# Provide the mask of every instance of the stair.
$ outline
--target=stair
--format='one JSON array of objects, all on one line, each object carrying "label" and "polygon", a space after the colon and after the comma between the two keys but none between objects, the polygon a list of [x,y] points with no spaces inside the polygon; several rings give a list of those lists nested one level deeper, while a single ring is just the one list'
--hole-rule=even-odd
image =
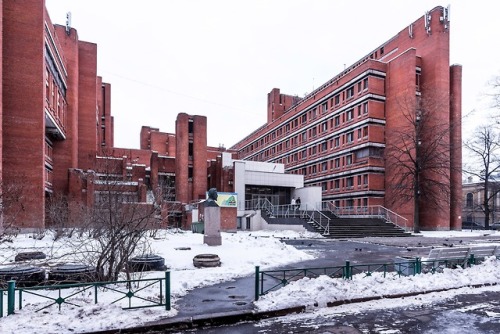
[{"label": "stair", "polygon": [[370,237],[407,237],[412,235],[408,232],[396,225],[379,218],[358,218],[354,217],[352,218],[334,218],[330,220],[329,227],[329,233],[325,235],[325,229],[321,227],[313,222],[308,222],[304,224],[310,226],[317,232],[323,234],[326,238],[340,239],[344,239]]}]

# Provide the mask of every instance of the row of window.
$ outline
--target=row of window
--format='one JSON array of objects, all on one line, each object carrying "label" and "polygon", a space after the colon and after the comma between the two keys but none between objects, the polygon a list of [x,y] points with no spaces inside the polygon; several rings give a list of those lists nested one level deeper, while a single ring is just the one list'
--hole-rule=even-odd
[{"label": "row of window", "polygon": [[66,122],[66,113],[67,105],[65,100],[62,94],[59,90],[54,78],[51,74],[48,68],[46,68],[45,75],[45,98],[49,109],[52,113],[56,120],[62,128],[65,128]]},{"label": "row of window", "polygon": [[[333,138],[311,146],[293,154],[288,155],[288,157],[284,158],[282,163],[289,163],[295,161],[303,160],[315,155],[327,152],[329,149],[332,150],[364,140],[368,140],[369,129],[368,124],[364,126],[339,135]],[[296,136],[284,142],[276,144],[276,145],[262,152],[252,159],[256,161],[261,161],[283,153],[284,150],[288,150],[289,148],[297,146],[299,142],[298,139],[300,138],[300,144],[307,144],[307,132],[303,132],[300,136]]]},{"label": "row of window", "polygon": [[[317,118],[320,113],[323,114],[340,106],[341,103],[346,102],[353,98],[355,94],[355,87],[357,87],[357,93],[360,94],[368,90],[368,78],[364,78],[364,79],[350,86],[343,91],[337,94],[328,101],[326,101],[319,106],[313,108],[299,117],[289,121],[279,128],[247,147],[244,151],[245,154],[253,151],[253,150],[263,146],[302,125],[307,124],[308,120],[311,121]],[[335,117],[335,122],[332,118],[330,122],[330,128],[339,127],[341,123],[348,122],[354,119],[356,111],[358,117],[368,113],[368,102],[365,102]],[[325,124],[321,124],[321,131],[327,131],[328,126],[325,120]]]}]

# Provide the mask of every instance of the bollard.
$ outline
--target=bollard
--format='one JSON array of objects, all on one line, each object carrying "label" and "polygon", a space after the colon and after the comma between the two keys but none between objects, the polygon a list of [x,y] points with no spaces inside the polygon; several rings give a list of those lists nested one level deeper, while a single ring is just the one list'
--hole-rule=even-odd
[{"label": "bollard", "polygon": [[15,282],[14,280],[10,280],[9,282],[8,280],[8,289],[7,308],[7,315],[11,315],[14,314],[15,298]]},{"label": "bollard", "polygon": [[259,270],[259,266],[256,266],[255,269],[255,301],[258,301],[259,299],[259,277],[260,273]]}]

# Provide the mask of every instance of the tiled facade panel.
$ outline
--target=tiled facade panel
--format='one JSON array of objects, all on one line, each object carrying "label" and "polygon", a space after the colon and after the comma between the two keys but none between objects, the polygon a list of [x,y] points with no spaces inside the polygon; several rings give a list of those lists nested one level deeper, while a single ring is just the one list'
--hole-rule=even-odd
[{"label": "tiled facade panel", "polygon": [[97,93],[96,88],[97,66],[97,45],[92,43],[79,41],[78,46],[79,75],[78,96],[78,143],[79,149],[78,162],[79,168],[88,169],[92,167],[92,162],[96,151],[101,146],[97,144],[96,123],[96,107]]},{"label": "tiled facade panel", "polygon": [[196,116],[192,116],[193,124],[193,129],[192,138],[193,144],[192,153],[193,159],[192,163],[193,169],[193,192],[189,201],[202,199],[206,199],[207,181],[207,120],[205,116]]},{"label": "tiled facade panel", "polygon": [[45,189],[45,161],[44,154],[45,148],[44,113],[43,109],[44,101],[44,56],[43,52],[44,38],[44,7],[42,1],[28,0],[26,9],[16,1],[3,1],[3,36],[2,40],[3,56],[2,100],[3,114],[2,135],[3,161],[2,171],[3,191],[7,190],[12,193],[11,187],[15,189],[25,210],[19,211],[19,207],[5,206],[6,224],[13,223],[21,227],[43,227],[44,208],[43,201]]},{"label": "tiled facade panel", "polygon": [[176,173],[175,171],[176,179],[176,199],[184,204],[189,202],[192,185],[192,181],[188,180],[189,171],[192,165],[189,160],[189,124],[188,126],[189,117],[186,113],[182,113],[177,116],[176,123]]},{"label": "tiled facade panel", "polygon": [[462,67],[459,65],[452,65],[450,71],[450,94],[452,98],[450,104],[450,117],[451,133],[450,137],[451,145],[451,149],[450,164],[452,168],[450,181],[451,183],[451,198],[453,199],[450,204],[451,229],[460,230],[462,226],[461,223],[463,217],[461,217],[463,205],[462,178],[461,168],[462,162],[462,139],[461,124],[462,86]]}]

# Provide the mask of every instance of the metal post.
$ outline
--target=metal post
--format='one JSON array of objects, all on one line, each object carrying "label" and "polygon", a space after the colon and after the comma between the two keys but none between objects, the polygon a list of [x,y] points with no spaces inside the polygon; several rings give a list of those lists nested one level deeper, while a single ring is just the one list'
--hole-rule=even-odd
[{"label": "metal post", "polygon": [[417,274],[421,274],[422,265],[421,264],[421,259],[418,257],[416,257],[415,262],[415,266],[414,275]]},{"label": "metal post", "polygon": [[14,314],[15,298],[15,282],[14,280],[10,280],[9,282],[8,280],[8,289],[7,308],[7,315],[11,315]]},{"label": "metal post", "polygon": [[345,277],[346,279],[350,279],[351,277],[350,261],[348,260],[346,261],[345,270]]},{"label": "metal post", "polygon": [[166,309],[168,312],[171,308],[171,302],[170,277],[170,273],[171,272],[167,271],[165,273],[165,299]]},{"label": "metal post", "polygon": [[259,299],[259,282],[260,268],[259,266],[255,266],[255,301],[258,301]]},{"label": "metal post", "polygon": [[4,290],[0,290],[0,318],[3,317],[3,298]]},{"label": "metal post", "polygon": [[469,262],[469,266],[475,265],[475,258],[474,254],[470,254]]}]

